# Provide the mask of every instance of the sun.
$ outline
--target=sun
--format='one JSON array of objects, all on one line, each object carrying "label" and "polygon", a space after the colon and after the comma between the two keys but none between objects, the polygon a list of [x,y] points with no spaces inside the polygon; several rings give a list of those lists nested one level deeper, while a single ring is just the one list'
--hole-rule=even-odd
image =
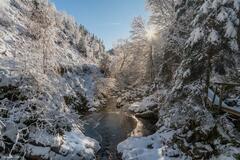
[{"label": "sun", "polygon": [[146,28],[146,36],[149,41],[151,41],[155,38],[156,34],[156,29],[154,27],[150,26]]}]

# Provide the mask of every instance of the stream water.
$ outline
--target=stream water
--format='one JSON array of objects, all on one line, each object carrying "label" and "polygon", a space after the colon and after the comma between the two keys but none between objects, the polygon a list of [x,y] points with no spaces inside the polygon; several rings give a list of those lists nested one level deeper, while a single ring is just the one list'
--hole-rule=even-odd
[{"label": "stream water", "polygon": [[126,139],[131,136],[145,136],[150,134],[153,132],[152,123],[148,121],[144,120],[141,120],[127,114],[128,113],[122,112],[112,112],[102,111],[104,112],[93,113],[87,116],[85,120],[86,123],[84,127],[85,129],[85,135],[97,140],[100,144],[102,149],[98,152],[97,156],[97,160],[118,160],[120,159],[118,154],[117,153],[117,146],[118,144]]}]

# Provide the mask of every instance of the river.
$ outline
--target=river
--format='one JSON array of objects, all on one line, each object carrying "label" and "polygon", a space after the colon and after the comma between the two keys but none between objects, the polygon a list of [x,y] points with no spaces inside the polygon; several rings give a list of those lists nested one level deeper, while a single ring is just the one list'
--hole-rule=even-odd
[{"label": "river", "polygon": [[95,139],[99,142],[101,146],[101,150],[98,152],[97,156],[97,160],[120,160],[119,156],[117,153],[117,149],[116,149],[118,144],[126,139],[131,136],[145,136],[149,135],[154,132],[153,125],[150,121],[139,119],[132,115],[125,112],[119,111],[112,111],[106,110],[99,112],[93,113],[89,115],[84,118],[86,123],[85,123],[84,127],[85,131],[85,135]]}]

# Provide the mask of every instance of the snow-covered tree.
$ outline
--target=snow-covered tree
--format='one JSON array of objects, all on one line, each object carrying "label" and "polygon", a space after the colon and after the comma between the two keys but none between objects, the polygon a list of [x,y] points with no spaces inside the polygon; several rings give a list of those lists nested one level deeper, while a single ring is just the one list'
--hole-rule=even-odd
[{"label": "snow-covered tree", "polygon": [[[186,43],[187,43],[188,48],[191,48],[188,54],[192,55],[195,53],[200,53],[196,57],[203,60],[203,63],[206,67],[205,91],[207,95],[208,88],[210,84],[211,73],[214,68],[216,74],[227,77],[231,75],[231,73],[227,72],[228,68],[234,68],[234,61],[230,60],[233,59],[239,51],[239,37],[238,39],[239,31],[238,32],[239,24],[239,9],[240,1],[236,0],[230,0],[226,1],[220,0],[206,0],[201,2],[195,1],[193,3],[197,11],[192,22],[192,31],[189,38]],[[231,72],[233,70],[228,70]]]},{"label": "snow-covered tree", "polygon": [[170,0],[147,0],[146,5],[147,3],[147,8],[151,11],[150,22],[151,23],[156,25],[160,28],[158,29],[163,29],[164,27],[168,27],[173,23],[175,19],[172,17],[174,17],[176,13],[175,10],[175,6],[178,1]]},{"label": "snow-covered tree", "polygon": [[78,41],[77,47],[78,51],[85,56],[87,56],[86,52],[87,52],[85,41],[83,38],[80,38],[79,43]]},{"label": "snow-covered tree", "polygon": [[146,24],[142,18],[143,17],[135,17],[133,20],[132,24],[131,37],[131,41],[133,48],[138,49],[142,48],[142,50],[140,51],[136,51],[136,54],[140,54],[138,55],[144,57],[143,61],[148,72],[146,76],[147,76],[146,79],[150,79],[150,81],[153,81],[154,77],[154,58],[153,51],[154,53],[153,42],[153,35],[154,37],[156,33],[155,32],[156,29],[151,25],[146,25]]},{"label": "snow-covered tree", "polygon": [[228,49],[228,48],[232,50],[232,52],[236,52],[239,50],[238,41],[237,43],[238,37],[239,15],[239,10],[240,0],[230,0],[226,1],[218,0],[206,0],[201,3],[196,2],[198,11],[195,18],[192,22],[194,28],[189,39],[187,43],[192,46],[199,42],[204,42],[205,45],[209,45],[211,48],[215,46],[220,50],[223,49]]},{"label": "snow-covered tree", "polygon": [[30,24],[32,33],[33,36],[40,42],[38,47],[42,49],[42,54],[43,54],[42,58],[42,62],[43,72],[46,73],[48,64],[49,54],[53,53],[54,51],[53,45],[54,41],[54,35],[53,28],[55,24],[55,16],[54,7],[47,2],[49,1],[38,1],[34,0],[33,3],[33,9],[31,13],[31,17],[32,23]]},{"label": "snow-covered tree", "polygon": [[131,25],[132,29],[130,32],[131,34],[131,40],[135,43],[140,43],[144,44],[144,42],[146,39],[145,40],[146,34],[146,26],[144,21],[142,17],[138,16],[140,17],[135,17],[133,20]]}]

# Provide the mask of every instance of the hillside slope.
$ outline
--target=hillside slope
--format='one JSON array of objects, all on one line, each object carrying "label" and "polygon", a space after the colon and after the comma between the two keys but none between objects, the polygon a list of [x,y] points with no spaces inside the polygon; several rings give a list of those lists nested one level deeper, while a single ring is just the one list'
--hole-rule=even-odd
[{"label": "hillside slope", "polygon": [[54,159],[94,159],[94,153],[100,148],[98,143],[94,140],[84,136],[80,129],[82,124],[79,118],[79,113],[90,110],[94,110],[102,104],[98,97],[96,85],[96,80],[104,77],[99,68],[99,63],[105,53],[103,43],[83,27],[78,25],[70,16],[59,12],[45,0],[38,1],[14,0],[1,0],[0,9],[0,102],[1,106],[0,119],[1,132],[0,137],[0,159],[15,157],[19,157],[47,159],[51,158]]}]

